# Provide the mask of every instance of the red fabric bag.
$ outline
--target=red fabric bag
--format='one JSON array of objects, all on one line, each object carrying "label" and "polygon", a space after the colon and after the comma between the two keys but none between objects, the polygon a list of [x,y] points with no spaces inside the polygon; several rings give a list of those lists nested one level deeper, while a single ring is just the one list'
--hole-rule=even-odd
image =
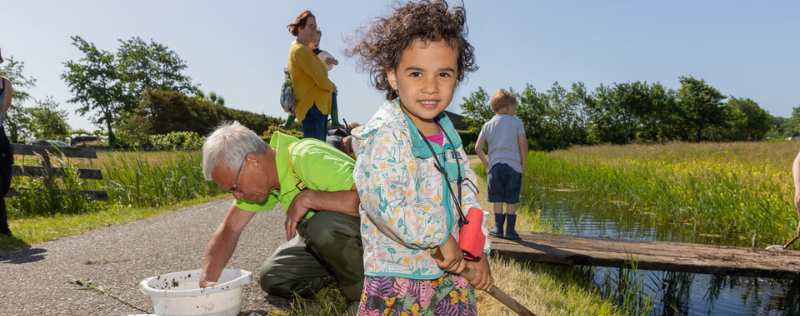
[{"label": "red fabric bag", "polygon": [[462,226],[459,235],[459,244],[465,259],[472,261],[480,261],[486,238],[482,231],[483,210],[474,207],[469,209],[468,213],[466,217],[468,224]]}]

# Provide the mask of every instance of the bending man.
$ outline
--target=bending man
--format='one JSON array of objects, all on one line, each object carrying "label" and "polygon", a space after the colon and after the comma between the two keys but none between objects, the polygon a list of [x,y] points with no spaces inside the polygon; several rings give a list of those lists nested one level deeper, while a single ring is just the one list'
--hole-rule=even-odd
[{"label": "bending man", "polygon": [[354,161],[340,151],[316,139],[299,139],[275,132],[268,146],[252,131],[236,122],[217,128],[206,140],[203,146],[203,170],[205,178],[213,181],[222,188],[232,193],[236,200],[215,232],[207,248],[200,281],[200,287],[213,286],[233,253],[241,233],[250,220],[260,211],[271,211],[279,202],[287,210],[285,226],[288,241],[279,247],[262,265],[258,281],[263,290],[270,294],[290,298],[296,294],[309,297],[335,280],[341,287],[346,298],[353,303],[359,301],[364,279],[358,209],[359,199],[352,176]]}]

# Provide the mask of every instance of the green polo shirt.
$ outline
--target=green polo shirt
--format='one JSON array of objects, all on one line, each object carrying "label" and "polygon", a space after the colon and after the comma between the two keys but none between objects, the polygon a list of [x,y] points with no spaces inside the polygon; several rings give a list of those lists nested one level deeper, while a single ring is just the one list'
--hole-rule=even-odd
[{"label": "green polo shirt", "polygon": [[[256,212],[261,211],[272,211],[279,201],[284,209],[288,209],[292,201],[300,191],[297,186],[297,182],[289,165],[289,160],[295,173],[308,189],[328,192],[349,191],[354,184],[354,180],[352,176],[355,161],[339,150],[319,140],[308,138],[302,140],[276,131],[271,138],[270,145],[276,152],[276,167],[280,184],[280,190],[273,190],[265,201],[258,201],[236,200],[233,205],[243,210]],[[310,210],[305,218],[310,218],[314,212]]]}]

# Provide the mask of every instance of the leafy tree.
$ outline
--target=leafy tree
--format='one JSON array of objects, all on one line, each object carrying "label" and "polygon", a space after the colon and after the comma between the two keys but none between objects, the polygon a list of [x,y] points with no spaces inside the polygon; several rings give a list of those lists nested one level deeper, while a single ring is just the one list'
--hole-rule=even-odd
[{"label": "leafy tree", "polygon": [[148,89],[156,89],[177,91],[185,93],[194,93],[198,88],[191,83],[191,79],[181,73],[187,66],[184,61],[179,58],[177,54],[166,46],[152,41],[147,43],[137,36],[126,41],[119,40],[120,46],[115,54],[95,47],[93,43],[88,43],[79,36],[73,36],[73,44],[86,55],[78,61],[69,61],[64,63],[68,70],[61,74],[75,97],[67,101],[83,105],[77,111],[82,116],[91,111],[96,112],[92,120],[95,124],[106,127],[110,146],[116,146],[115,127],[135,128],[136,121],[131,117],[143,100],[142,94]]},{"label": "leafy tree", "polygon": [[648,97],[648,101],[640,119],[640,139],[656,141],[662,141],[678,139],[679,123],[680,112],[676,102],[676,91],[672,89],[668,89],[659,83],[656,83],[649,86]]},{"label": "leafy tree", "polygon": [[529,148],[537,150],[545,150],[557,148],[557,141],[550,138],[552,133],[548,130],[547,123],[547,114],[550,110],[550,105],[548,101],[547,94],[538,92],[532,85],[527,84],[525,89],[517,94],[519,105],[515,114],[523,123],[529,143]]},{"label": "leafy tree", "polygon": [[680,77],[681,87],[678,94],[678,99],[683,111],[684,116],[683,120],[695,134],[695,140],[702,141],[704,129],[716,126],[724,126],[726,121],[726,113],[723,108],[722,102],[726,97],[717,90],[709,85],[703,80],[698,80],[690,76],[691,77]]},{"label": "leafy tree", "polygon": [[793,108],[792,113],[790,117],[783,125],[787,135],[783,136],[785,137],[794,136],[800,134],[800,106]]},{"label": "leafy tree", "polygon": [[24,141],[31,132],[28,128],[30,123],[26,108],[22,107],[25,101],[32,99],[27,90],[36,87],[36,79],[23,76],[24,62],[15,60],[13,56],[6,59],[4,63],[0,66],[0,76],[7,77],[13,86],[12,104],[5,116],[5,125],[7,128],[7,135],[11,143],[19,143]]},{"label": "leafy tree", "polygon": [[551,88],[547,93],[548,110],[546,116],[545,130],[547,131],[547,138],[550,142],[550,146],[557,148],[565,148],[572,144],[577,143],[580,132],[578,131],[579,123],[575,106],[574,97],[570,96],[566,89],[555,82]]},{"label": "leafy tree", "polygon": [[184,60],[180,59],[176,52],[170,50],[167,46],[151,41],[147,43],[137,36],[126,41],[117,39],[121,44],[116,54],[118,61],[117,65],[120,78],[125,84],[128,93],[137,104],[142,100],[142,95],[146,89],[157,90],[171,90],[189,94],[194,93],[198,88],[191,83],[191,78],[180,73],[187,68]]},{"label": "leafy tree", "polygon": [[731,96],[726,105],[734,115],[729,118],[729,124],[733,133],[731,139],[741,140],[745,141],[762,140],[770,129],[770,125],[772,117],[754,101],[748,98],[741,99]]},{"label": "leafy tree", "polygon": [[770,123],[770,128],[766,136],[772,139],[782,139],[787,137],[786,132],[786,122],[790,119],[782,117],[771,116]]},{"label": "leafy tree", "polygon": [[211,92],[207,95],[201,90],[198,89],[195,93],[195,97],[200,99],[206,101],[214,103],[225,106],[225,100],[222,96],[215,93],[216,92]]},{"label": "leafy tree", "polygon": [[648,84],[638,82],[617,84],[614,89],[614,94],[619,106],[620,123],[622,124],[622,129],[624,137],[624,143],[626,144],[633,140],[639,132],[639,128],[643,117],[647,116],[652,110],[651,101],[649,97],[649,89]]},{"label": "leafy tree", "polygon": [[464,121],[469,124],[469,130],[474,132],[476,131],[480,131],[483,125],[491,119],[494,115],[494,113],[490,106],[489,101],[490,97],[482,87],[479,87],[477,91],[472,92],[468,97],[463,97],[460,107],[464,116]]},{"label": "leafy tree", "polygon": [[126,111],[130,111],[134,103],[126,92],[126,86],[117,70],[118,64],[113,54],[107,51],[98,49],[93,43],[87,42],[79,36],[72,36],[73,45],[86,55],[77,61],[68,61],[64,63],[67,69],[61,76],[68,86],[74,97],[67,102],[81,104],[76,112],[82,116],[91,111],[97,111],[96,115],[91,119],[93,123],[101,126],[105,125],[109,139],[109,145],[116,147],[116,139],[112,127],[118,118]]},{"label": "leafy tree", "polygon": [[52,96],[48,96],[47,98],[36,101],[36,106],[29,109],[31,125],[30,130],[35,131],[34,134],[37,139],[45,139],[68,140],[69,136],[70,128],[66,121],[68,113],[67,110],[58,110],[59,104],[52,99]]},{"label": "leafy tree", "polygon": [[617,89],[611,86],[600,84],[592,93],[593,102],[588,104],[587,111],[590,123],[589,137],[597,142],[604,143],[624,143],[624,117],[618,98],[619,94]]}]

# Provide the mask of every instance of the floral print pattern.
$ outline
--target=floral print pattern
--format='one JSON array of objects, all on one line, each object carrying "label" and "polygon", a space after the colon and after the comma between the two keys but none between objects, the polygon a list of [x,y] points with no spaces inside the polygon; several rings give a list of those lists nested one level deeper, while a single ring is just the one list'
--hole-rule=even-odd
[{"label": "floral print pattern", "polygon": [[469,316],[477,315],[476,301],[473,288],[468,283],[465,278],[459,275],[444,273],[441,277],[431,280],[418,280],[395,277],[366,277],[362,294],[358,315],[395,315],[399,316],[434,315],[452,316],[459,315]]}]

